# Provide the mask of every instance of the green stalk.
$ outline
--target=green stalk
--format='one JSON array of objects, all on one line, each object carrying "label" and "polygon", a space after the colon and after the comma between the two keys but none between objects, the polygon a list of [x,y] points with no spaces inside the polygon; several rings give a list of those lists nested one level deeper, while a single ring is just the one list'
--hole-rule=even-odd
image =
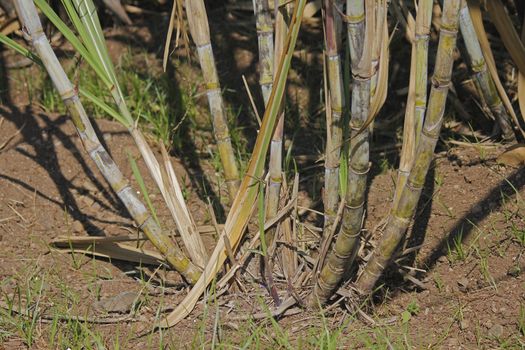
[{"label": "green stalk", "polygon": [[192,284],[196,283],[200,275],[200,270],[187,258],[179,247],[164,233],[139,199],[110,156],[101,144],[81,103],[76,91],[64,71],[50,45],[43,31],[37,11],[32,1],[16,0],[15,5],[22,24],[31,42],[52,80],[54,85],[66,106],[86,150],[112,188],[119,197],[136,223],[151,241],[160,251],[169,263],[187,279]]},{"label": "green stalk", "polygon": [[217,144],[231,201],[233,201],[239,188],[239,172],[231,141],[227,118],[222,95],[210,37],[208,18],[203,0],[185,0],[190,33],[196,45],[202,72],[206,84],[207,96],[211,114],[214,133]]},{"label": "green stalk", "polygon": [[344,102],[343,78],[341,60],[341,35],[342,23],[340,14],[336,10],[335,6],[339,6],[342,8],[341,4],[332,0],[325,0],[325,29],[327,84],[330,99],[329,103],[330,109],[327,113],[327,134],[325,168],[324,198],[324,232],[331,228],[337,212],[339,201],[339,176],[340,160],[342,140],[342,129]]},{"label": "green stalk", "polygon": [[515,142],[516,139],[509,116],[505,108],[499,95],[493,80],[488,70],[470,14],[466,1],[463,0],[461,4],[460,17],[459,21],[461,33],[466,46],[472,72],[478,87],[482,94],[483,98],[500,126],[502,133],[503,141],[509,143]]},{"label": "green stalk", "polygon": [[405,236],[409,224],[414,214],[425,180],[426,175],[432,161],[435,147],[440,133],[451,76],[453,64],[453,53],[455,49],[458,29],[458,17],[461,0],[445,0],[443,9],[440,36],[428,107],[423,126],[418,142],[415,160],[406,184],[403,188],[400,196],[392,210],[383,236],[370,259],[356,282],[356,288],[364,295],[371,293],[375,284],[389,263],[396,249]]},{"label": "green stalk", "polygon": [[267,105],[271,92],[273,81],[274,52],[273,35],[273,25],[268,0],[255,0],[255,6],[256,26],[257,32],[260,67],[260,76],[259,81],[264,101],[265,106]]},{"label": "green stalk", "polygon": [[[354,82],[352,91],[350,132],[351,136],[346,195],[346,206],[343,212],[340,231],[321,271],[314,289],[314,295],[322,305],[328,300],[353,261],[359,241],[364,210],[365,196],[367,174],[369,170],[369,129],[363,127],[369,116],[371,79],[372,75],[371,56],[371,45],[364,45],[365,42],[370,43],[374,40],[375,24],[375,8],[376,4],[372,1],[362,1],[347,1],[348,38],[350,47],[351,65]],[[365,27],[365,16],[367,22]]]},{"label": "green stalk", "polygon": [[341,16],[337,11],[336,6],[342,7],[340,3],[335,3],[331,0],[324,0],[325,38],[326,53],[325,64],[325,88],[327,92],[325,96],[327,134],[325,164],[324,195],[323,199],[324,209],[324,217],[323,234],[320,249],[321,253],[316,264],[314,291],[307,302],[314,307],[318,305],[317,297],[320,293],[318,283],[318,274],[324,263],[325,252],[329,249],[332,238],[332,227],[335,222],[339,205],[341,149],[343,137],[343,121],[344,99],[343,76],[341,61],[341,35],[340,30],[342,29]]},{"label": "green stalk", "polygon": [[[269,176],[268,193],[266,207],[266,219],[270,219],[277,215],[279,207],[281,186],[282,184],[282,157],[283,149],[282,144],[284,128],[284,120],[285,114],[284,107],[286,96],[283,96],[279,112],[279,118],[275,129],[273,135],[270,146],[269,169]],[[285,49],[286,38],[288,31],[288,25],[286,20],[288,17],[288,6],[278,7],[276,18],[275,43],[274,61],[278,61]],[[266,233],[266,243],[268,247],[272,247],[275,236],[275,228],[271,228]],[[272,272],[266,271],[267,274]]]},{"label": "green stalk", "polygon": [[427,105],[428,62],[428,50],[433,3],[433,0],[420,0],[418,3],[418,11],[416,17],[414,49],[414,66],[411,70],[411,75],[414,74],[414,81],[409,82],[414,86],[414,102],[407,101],[407,110],[405,114],[405,118],[403,132],[403,145],[400,158],[400,162],[394,202],[399,198],[401,191],[404,187],[410,172],[415,155],[417,144],[423,123]]}]

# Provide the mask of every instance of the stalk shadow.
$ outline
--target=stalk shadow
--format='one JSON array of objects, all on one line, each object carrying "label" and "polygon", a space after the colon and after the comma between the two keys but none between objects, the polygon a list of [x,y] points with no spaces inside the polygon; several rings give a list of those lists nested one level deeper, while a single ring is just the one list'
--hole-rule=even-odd
[{"label": "stalk shadow", "polygon": [[0,48],[0,106],[8,104],[12,104],[11,99],[9,92],[9,79],[5,59],[4,57],[6,52],[6,48],[2,45]]},{"label": "stalk shadow", "polygon": [[[512,198],[525,186],[525,176],[523,176],[523,166],[509,176],[501,181],[498,186],[494,187],[484,198],[473,205],[468,213],[458,220],[448,235],[442,239],[422,261],[419,265],[419,268],[429,271],[434,268],[439,258],[447,254],[447,247],[453,246],[454,241],[461,238],[462,242],[467,241],[472,234],[474,230],[480,222],[490,215],[491,212],[501,209],[505,202],[505,197]],[[480,207],[482,210],[475,209]]]},{"label": "stalk shadow", "polygon": [[[125,217],[130,217],[122,206],[113,195],[108,192],[105,187],[95,176],[88,165],[82,157],[79,150],[71,140],[59,127],[67,121],[67,117],[63,116],[53,120],[41,113],[35,113],[30,105],[23,111],[14,105],[8,106],[4,105],[0,110],[1,115],[8,121],[14,124],[19,131],[24,143],[31,146],[31,151],[19,146],[12,146],[18,153],[32,160],[48,173],[49,177],[54,183],[62,202],[53,201],[63,209],[65,208],[74,220],[81,222],[86,232],[92,235],[102,235],[102,229],[92,222],[93,216],[88,216],[82,212],[72,191],[74,190],[89,197],[103,209]],[[91,182],[110,204],[108,205],[95,196],[89,194],[88,190],[81,186],[75,185],[65,177],[64,173],[59,164],[55,140],[59,140],[63,147],[69,151]],[[28,189],[34,188],[32,186],[19,180],[13,178],[6,174],[1,174],[1,177]],[[42,198],[49,197],[42,194]],[[43,123],[43,127],[39,124]]]},{"label": "stalk shadow", "polygon": [[[435,160],[431,165],[427,174],[421,198],[416,209],[416,213],[414,219],[406,244],[406,248],[412,248],[423,244],[425,240],[430,219],[432,212],[433,199],[435,194]],[[406,256],[405,259],[407,265],[411,266],[415,260],[418,252],[414,252]]]},{"label": "stalk shadow", "polygon": [[[176,150],[175,147],[170,150],[171,154],[178,156],[183,163],[190,175],[190,180],[200,199],[204,202],[210,197],[212,205],[219,222],[224,222],[226,217],[224,209],[221,203],[220,197],[214,190],[199,161],[199,156],[196,151],[196,146],[193,140],[194,138],[192,134],[190,122],[187,118],[183,120],[173,120],[172,128],[177,127],[174,143],[180,142],[180,150]],[[183,118],[184,112],[184,104],[181,91],[173,65],[169,63],[167,66],[168,85],[168,95],[172,97],[169,100],[169,105],[174,115],[179,116],[177,119]]]}]

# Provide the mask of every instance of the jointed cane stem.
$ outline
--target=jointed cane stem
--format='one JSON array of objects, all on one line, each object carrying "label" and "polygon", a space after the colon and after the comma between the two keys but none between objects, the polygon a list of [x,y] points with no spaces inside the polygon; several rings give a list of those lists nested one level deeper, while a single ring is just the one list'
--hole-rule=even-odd
[{"label": "jointed cane stem", "polygon": [[[366,180],[369,167],[369,159],[368,128],[361,130],[369,115],[372,70],[371,61],[372,54],[370,45],[365,48],[364,42],[372,40],[375,30],[375,5],[374,1],[361,1],[347,1],[347,7],[348,33],[350,49],[352,74],[354,78],[354,84],[352,92],[350,130],[351,135],[346,197],[346,207],[343,213],[340,232],[336,239],[318,278],[314,291],[314,297],[317,297],[321,304],[325,303],[331,295],[352,262],[358,245],[364,211]],[[367,21],[365,28],[365,16]]]},{"label": "jointed cane stem", "polygon": [[95,72],[110,92],[119,111],[117,112],[95,96],[80,88],[81,93],[103,109],[127,128],[134,140],[151,175],[160,191],[180,233],[192,261],[201,266],[206,264],[207,254],[203,243],[185,203],[180,185],[173,171],[170,161],[166,158],[161,167],[126,105],[125,97],[120,88],[113,65],[111,61],[95,6],[92,0],[61,0],[72,24],[78,33],[78,37],[62,20],[54,11],[45,0],[34,0],[35,3],[46,16],[51,21]]},{"label": "jointed cane stem", "polygon": [[340,158],[342,142],[342,129],[344,102],[343,98],[344,94],[341,60],[341,33],[342,25],[341,16],[333,6],[341,6],[332,0],[325,0],[325,30],[326,52],[326,62],[330,111],[327,112],[327,135],[325,168],[324,201],[324,230],[331,227],[337,211],[339,200],[339,174]]},{"label": "jointed cane stem", "polygon": [[[282,164],[283,142],[285,111],[284,104],[285,106],[286,96],[284,96],[280,106],[279,117],[276,127],[274,131],[270,146],[269,169],[269,175],[268,194],[266,210],[266,218],[270,219],[277,215],[279,207],[280,195],[282,183]],[[288,29],[288,23],[287,23],[289,4],[278,8],[276,15],[275,45],[274,58],[274,62],[278,61],[282,54],[286,40]],[[266,242],[269,248],[273,245],[275,234],[275,228],[272,228],[267,231],[266,238]]]},{"label": "jointed cane stem", "polygon": [[187,258],[179,247],[161,229],[138,198],[122,174],[113,160],[101,144],[81,103],[76,91],[64,71],[50,45],[43,31],[37,11],[32,1],[16,0],[15,4],[21,21],[30,40],[65,104],[87,152],[125,206],[132,217],[148,238],[159,250],[170,264],[190,282],[195,283],[200,276],[201,271]]},{"label": "jointed cane stem", "polygon": [[413,216],[424,184],[425,178],[433,158],[433,154],[442,125],[445,106],[453,65],[453,52],[456,46],[456,40],[458,29],[458,17],[461,0],[445,0],[444,4],[438,49],[427,112],[417,147],[416,157],[406,184],[400,193],[399,198],[392,210],[383,236],[356,283],[357,289],[364,295],[368,295],[390,261],[395,250],[404,237],[409,224]]},{"label": "jointed cane stem", "polygon": [[[396,190],[394,201],[397,201],[409,175],[415,155],[427,105],[428,60],[428,50],[433,2],[432,0],[420,0],[418,3],[418,12],[416,16],[415,37],[413,52],[415,56],[411,74],[414,74],[414,82],[410,81],[414,86],[414,101],[412,105],[408,100],[403,132],[403,145],[400,160]],[[407,108],[413,108],[410,112]]]},{"label": "jointed cane stem", "polygon": [[331,244],[332,238],[331,230],[336,218],[340,197],[340,161],[343,136],[343,117],[344,101],[343,74],[341,62],[341,34],[342,25],[341,16],[335,6],[342,5],[331,0],[325,0],[324,5],[326,54],[325,59],[326,80],[324,85],[327,90],[325,96],[327,137],[326,146],[324,193],[323,201],[324,207],[324,220],[322,241],[320,245],[321,254],[317,263],[314,280],[316,286],[310,301],[310,305],[317,305],[317,276],[324,263],[324,256]]},{"label": "jointed cane stem", "polygon": [[203,0],[186,0],[186,8],[190,32],[192,38],[196,45],[202,72],[206,85],[207,94],[215,138],[217,143],[220,157],[231,201],[233,201],[237,193],[240,182],[239,172],[236,159],[231,141],[227,118],[212,47],[210,37],[210,33],[207,14]]},{"label": "jointed cane stem", "polygon": [[255,0],[255,10],[258,44],[260,72],[259,82],[263,96],[265,107],[268,102],[272,87],[273,82],[274,64],[274,34],[272,20],[268,0]]},{"label": "jointed cane stem", "polygon": [[509,116],[498,93],[497,89],[487,67],[481,48],[470,14],[466,1],[462,0],[459,21],[460,29],[469,57],[472,72],[475,80],[482,94],[484,99],[496,120],[501,128],[503,140],[506,142],[514,142],[516,139]]}]

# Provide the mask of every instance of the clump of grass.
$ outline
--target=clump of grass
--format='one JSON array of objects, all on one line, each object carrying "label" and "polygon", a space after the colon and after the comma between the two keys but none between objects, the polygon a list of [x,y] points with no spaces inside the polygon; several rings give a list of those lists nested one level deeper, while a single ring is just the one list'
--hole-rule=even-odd
[{"label": "clump of grass", "polygon": [[511,221],[511,225],[510,230],[514,238],[521,246],[525,247],[525,228],[521,228],[516,225],[516,223],[512,222]]},{"label": "clump of grass", "polygon": [[[181,139],[181,124],[186,121],[196,127],[194,119],[197,112],[194,98],[195,86],[179,90],[179,103],[175,104],[169,99],[170,84],[169,77],[155,69],[146,52],[134,52],[128,50],[122,55],[118,65],[118,80],[123,82],[122,89],[132,116],[151,137],[162,142],[167,146],[182,151],[184,145]],[[39,73],[41,78],[36,79],[36,86],[31,88],[36,103],[40,104],[47,112],[64,114],[66,111],[65,107],[51,80],[47,74]],[[69,75],[75,76],[75,83],[84,89],[90,91],[97,91],[98,97],[107,104],[111,104],[111,97],[106,93],[103,85],[94,71],[84,68],[85,64],[65,61]],[[87,114],[94,118],[107,118],[108,116],[105,110],[91,100],[86,100],[84,104]],[[246,149],[238,132],[234,139],[237,149]]]},{"label": "clump of grass", "polygon": [[450,262],[451,261],[463,261],[465,260],[467,255],[464,249],[463,244],[463,228],[461,228],[461,230],[456,234],[452,237],[452,248],[447,240],[447,249]]},{"label": "clump of grass", "polygon": [[38,322],[42,311],[40,304],[43,294],[45,285],[43,276],[35,275],[30,275],[28,279],[21,284],[17,283],[11,296],[4,294],[3,298],[5,303],[8,307],[8,309],[0,308],[0,324],[2,331],[0,334],[0,339],[6,339],[13,336],[20,337],[29,347],[33,346],[38,336]]}]

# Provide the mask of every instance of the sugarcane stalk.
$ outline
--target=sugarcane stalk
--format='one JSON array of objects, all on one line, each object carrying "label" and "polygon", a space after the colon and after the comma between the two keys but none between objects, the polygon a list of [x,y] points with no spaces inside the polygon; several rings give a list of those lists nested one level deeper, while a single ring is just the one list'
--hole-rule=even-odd
[{"label": "sugarcane stalk", "polygon": [[468,54],[473,77],[482,95],[484,100],[501,128],[503,141],[509,143],[516,142],[516,137],[510,119],[509,115],[501,100],[493,80],[488,70],[481,48],[470,14],[466,1],[462,0],[459,21],[460,29]]},{"label": "sugarcane stalk", "polygon": [[428,50],[433,3],[433,0],[420,0],[418,3],[418,11],[416,16],[414,48],[412,54],[416,56],[412,59],[414,64],[411,68],[411,75],[414,74],[414,80],[410,82],[413,86],[414,90],[414,102],[407,101],[407,110],[405,114],[405,118],[403,132],[403,144],[400,159],[394,202],[399,198],[401,191],[404,187],[408,178],[414,158],[420,133],[422,127],[427,105],[428,62]]},{"label": "sugarcane stalk", "polygon": [[[92,0],[71,0],[63,1],[69,16],[83,39],[85,47],[94,57],[90,57],[91,61],[95,57],[100,65],[94,65],[108,87],[119,110],[121,118],[119,119],[128,129],[135,142],[150,173],[161,193],[180,233],[184,244],[192,261],[203,268],[207,261],[207,253],[203,243],[185,203],[180,186],[172,168],[171,162],[165,156],[164,167],[160,166],[151,148],[140,131],[129,110],[117,79],[112,62],[109,56],[95,6]],[[47,6],[43,1],[38,0],[39,6]],[[46,10],[47,15],[52,15],[50,10]]]},{"label": "sugarcane stalk", "polygon": [[170,327],[178,323],[191,312],[208,285],[215,279],[217,273],[227,258],[226,239],[228,239],[233,250],[237,248],[248,223],[259,191],[258,186],[263,175],[266,156],[274,129],[282,99],[285,93],[286,82],[296,42],[304,11],[306,0],[297,0],[290,23],[290,28],[283,53],[276,67],[276,77],[268,103],[251,157],[238,194],[228,215],[223,232],[200,279],[180,304],[166,318],[159,322],[156,326],[160,328]]},{"label": "sugarcane stalk", "polygon": [[[384,18],[387,14],[387,9],[385,0],[379,0],[376,9],[376,27],[375,32],[377,35],[372,42],[372,51],[371,66],[372,72],[370,92],[370,97],[372,101],[375,98],[378,91],[379,65],[379,61],[381,53],[383,29],[385,22]],[[373,123],[370,123],[370,131],[374,130],[373,129]]]},{"label": "sugarcane stalk", "polygon": [[340,231],[321,271],[318,277],[313,296],[321,304],[325,303],[332,294],[351,264],[354,258],[359,241],[364,211],[366,181],[369,168],[369,145],[368,141],[369,133],[368,128],[361,130],[369,115],[372,70],[371,59],[371,45],[364,46],[364,42],[370,43],[373,38],[375,30],[375,1],[366,0],[366,7],[364,1],[347,1],[348,40],[350,47],[351,65],[354,82],[352,92],[350,130],[351,135],[345,208],[343,212]]},{"label": "sugarcane stalk", "polygon": [[123,203],[133,219],[148,238],[159,250],[170,264],[190,282],[194,285],[200,276],[201,271],[187,258],[177,244],[170,239],[168,235],[164,233],[143,204],[137,197],[134,191],[126,180],[116,164],[101,144],[85,111],[76,91],[67,76],[51,47],[48,40],[43,31],[37,11],[32,1],[16,0],[15,6],[26,33],[52,80],[64,103],[82,141],[84,148],[95,163],[107,181]]},{"label": "sugarcane stalk", "polygon": [[[271,220],[277,213],[279,208],[280,196],[282,181],[282,157],[283,149],[282,144],[284,128],[285,111],[284,108],[286,96],[284,96],[280,106],[279,114],[279,118],[273,134],[270,146],[269,171],[268,192],[266,206],[266,218]],[[280,58],[283,52],[286,39],[288,32],[288,25],[287,21],[288,15],[288,5],[283,6],[276,6],[276,10],[275,48],[273,60],[277,62]],[[275,236],[275,228],[271,228],[266,233],[265,238],[268,247],[272,247]]]},{"label": "sugarcane stalk", "polygon": [[[205,266],[207,259],[207,254],[201,239],[185,204],[181,189],[176,176],[163,177],[161,168],[138,126],[127,107],[124,96],[120,88],[106,45],[96,10],[92,0],[63,0],[62,2],[72,23],[75,27],[82,41],[74,34],[51,8],[45,0],[33,0],[47,17],[63,34],[67,39],[93,69],[109,90],[120,112],[113,111],[110,114],[126,127],[132,136],[145,162],[152,177],[157,185],[174,220],[181,235],[182,240],[186,246],[191,259],[200,266]],[[80,92],[94,102],[98,103],[94,96],[81,89]],[[165,162],[166,169],[172,166]],[[173,172],[168,169],[168,173]]]},{"label": "sugarcane stalk", "polygon": [[210,37],[208,18],[203,0],[187,0],[185,1],[190,33],[196,45],[203,77],[206,84],[207,96],[212,119],[212,123],[215,137],[217,144],[230,199],[233,201],[237,193],[240,184],[238,167],[231,140],[226,113],[212,47]]},{"label": "sugarcane stalk", "polygon": [[388,222],[382,238],[379,242],[372,256],[356,281],[356,289],[365,296],[371,292],[377,281],[390,261],[396,249],[405,236],[409,224],[413,216],[422,191],[427,173],[433,158],[434,151],[442,125],[447,95],[451,78],[453,63],[453,52],[456,46],[456,40],[458,29],[458,19],[461,0],[445,0],[444,4],[435,69],[432,78],[432,84],[428,106],[422,130],[419,137],[415,159],[410,174],[398,200],[389,215]]},{"label": "sugarcane stalk", "polygon": [[271,14],[268,0],[255,0],[255,5],[254,9],[256,18],[256,25],[258,42],[260,73],[259,82],[265,106],[267,105],[273,84],[274,51],[273,34],[273,27]]},{"label": "sugarcane stalk", "polygon": [[340,158],[342,142],[342,129],[344,102],[344,95],[341,59],[341,35],[340,31],[342,28],[341,17],[334,7],[342,5],[332,0],[325,0],[324,4],[325,8],[325,32],[326,54],[327,85],[329,93],[329,100],[330,111],[327,112],[327,134],[325,168],[324,199],[324,230],[331,227],[335,219],[339,201],[339,176]]},{"label": "sugarcane stalk", "polygon": [[[323,235],[320,244],[320,254],[315,266],[314,286],[317,282],[317,276],[324,263],[324,259],[332,241],[333,226],[337,215],[340,197],[340,170],[343,127],[344,94],[341,58],[341,34],[342,24],[341,17],[336,7],[342,4],[329,0],[325,0],[323,4],[325,44],[324,76],[326,128],[325,173],[323,197],[324,213]],[[309,304],[316,305],[317,299],[313,293]]]}]

